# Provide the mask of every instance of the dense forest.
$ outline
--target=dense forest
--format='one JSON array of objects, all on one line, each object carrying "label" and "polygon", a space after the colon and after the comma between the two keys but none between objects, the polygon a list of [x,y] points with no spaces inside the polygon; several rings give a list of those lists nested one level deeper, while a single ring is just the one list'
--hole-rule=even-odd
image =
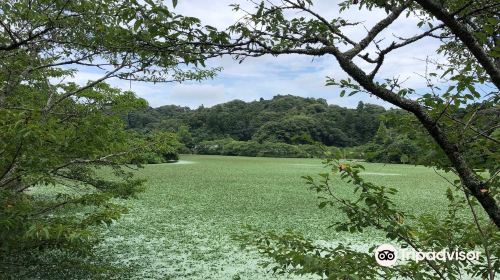
[{"label": "dense forest", "polygon": [[396,114],[398,121],[403,116],[410,117],[398,109],[386,109],[381,106],[359,102],[356,108],[351,109],[328,103],[325,99],[306,98],[289,95],[278,95],[269,100],[262,99],[250,102],[235,100],[208,108],[201,106],[195,109],[173,105],[130,111],[125,117],[128,129],[134,130],[146,135],[156,131],[175,132],[182,146],[179,152],[188,153],[233,155],[254,156],[313,157],[320,157],[326,148],[341,148],[348,153],[348,157],[362,158],[373,161],[388,162],[411,162],[409,157],[416,154],[417,149],[413,142],[411,134],[401,131],[397,123],[391,120]]},{"label": "dense forest", "polygon": [[191,110],[190,108],[170,105],[140,111],[130,112],[127,116],[127,123],[129,128],[140,131],[163,130],[178,131],[188,127],[195,143],[210,140],[229,138],[240,141],[279,142],[290,144],[309,144],[318,142],[328,146],[346,147],[364,144],[370,141],[374,136],[379,126],[380,118],[387,111],[381,106],[359,102],[357,109],[350,109],[328,104],[325,99],[306,98],[288,95],[279,95],[269,100],[260,99],[259,101],[247,102],[236,100],[206,108],[202,106],[197,109]]},{"label": "dense forest", "polygon": [[[441,156],[436,154],[434,144],[413,116],[399,109],[386,109],[381,106],[359,102],[356,108],[347,108],[332,104],[321,98],[307,98],[289,95],[278,95],[269,100],[261,99],[257,101],[247,102],[235,100],[208,108],[201,106],[196,109],[174,105],[168,105],[155,108],[148,107],[130,111],[123,117],[127,128],[147,138],[158,133],[177,135],[179,153],[189,153],[221,155],[280,157],[321,157],[328,151],[341,153],[341,157],[362,159],[372,162],[419,164],[428,161],[440,161]],[[153,153],[143,159],[143,163],[155,163],[164,162],[175,157],[168,151],[166,156]],[[491,154],[493,147],[484,146],[485,153],[466,153],[467,157],[474,161],[485,163],[484,154]],[[456,112],[457,116],[466,115],[469,109],[464,108]],[[485,128],[492,125],[487,122],[474,124]],[[490,119],[494,122],[496,116],[493,112]]]}]

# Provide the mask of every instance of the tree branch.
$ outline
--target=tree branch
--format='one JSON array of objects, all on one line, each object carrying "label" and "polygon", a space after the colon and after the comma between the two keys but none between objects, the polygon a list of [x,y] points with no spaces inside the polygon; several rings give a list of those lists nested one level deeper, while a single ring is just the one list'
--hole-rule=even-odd
[{"label": "tree branch", "polygon": [[364,38],[357,44],[352,48],[343,54],[346,58],[352,59],[368,46],[376,37],[376,36],[394,22],[405,9],[409,7],[413,0],[409,0],[398,6],[393,8],[390,14],[385,18],[372,27],[365,38]]},{"label": "tree branch", "polygon": [[482,66],[491,78],[492,81],[499,90],[500,88],[500,69],[496,66],[494,62],[473,36],[463,24],[456,20],[454,16],[447,11],[437,2],[433,0],[415,0],[419,5],[444,23],[452,32],[468,49]]}]

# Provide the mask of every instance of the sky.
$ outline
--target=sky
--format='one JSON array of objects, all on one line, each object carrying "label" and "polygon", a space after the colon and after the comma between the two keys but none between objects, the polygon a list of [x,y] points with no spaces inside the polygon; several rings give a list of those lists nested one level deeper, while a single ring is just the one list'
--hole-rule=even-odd
[{"label": "sky", "polygon": [[[172,104],[196,108],[202,105],[206,107],[236,99],[251,101],[262,98],[269,99],[278,94],[285,94],[326,99],[328,103],[353,108],[359,101],[391,107],[388,103],[364,93],[360,93],[350,97],[340,97],[338,88],[325,85],[326,77],[343,78],[347,77],[332,56],[313,57],[297,55],[287,55],[278,57],[267,56],[256,58],[249,58],[240,64],[229,57],[213,59],[207,65],[224,68],[215,78],[198,82],[158,84],[112,80],[109,83],[120,88],[133,91],[139,96],[146,99],[152,107]],[[425,73],[425,59],[429,57],[438,59],[436,52],[439,43],[434,39],[423,39],[417,43],[396,51],[386,58],[385,62],[378,75],[379,79],[397,77],[406,81],[405,86],[423,90],[426,82],[419,74]],[[237,21],[241,14],[236,14],[229,5],[236,2],[244,6],[253,7],[251,3],[245,0],[179,0],[174,12],[180,14],[199,18],[203,23],[223,29]],[[340,15],[350,20],[362,22],[362,26],[348,29],[346,33],[351,39],[360,40],[373,25],[386,15],[381,11],[371,11],[352,9]],[[394,35],[402,37],[410,37],[423,31],[417,28],[418,19],[401,16],[389,29],[384,31],[380,38],[384,38],[382,46],[390,44],[394,40]],[[312,9],[329,19],[339,16],[338,0],[316,0]],[[82,71],[76,78],[78,83],[84,83],[89,79],[98,78],[100,73]],[[365,71],[369,72],[371,66],[361,63]]]}]

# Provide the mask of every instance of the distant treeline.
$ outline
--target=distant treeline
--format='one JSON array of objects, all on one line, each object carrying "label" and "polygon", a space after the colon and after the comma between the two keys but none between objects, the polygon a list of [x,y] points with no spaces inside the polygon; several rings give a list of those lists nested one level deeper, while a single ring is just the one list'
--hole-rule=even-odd
[{"label": "distant treeline", "polygon": [[202,106],[196,109],[171,105],[130,112],[124,117],[128,128],[144,134],[156,131],[175,132],[183,146],[179,151],[185,153],[251,156],[290,157],[320,157],[325,149],[340,151],[348,158],[363,158],[370,161],[403,163],[410,162],[417,162],[416,155],[422,154],[414,143],[412,134],[399,130],[397,122],[410,117],[401,110],[387,109],[381,106],[359,102],[356,108],[352,109],[329,104],[324,99],[306,98],[288,95],[278,95],[271,99],[248,102],[236,100],[206,108]]},{"label": "distant treeline", "polygon": [[230,138],[238,141],[279,142],[290,144],[307,144],[319,142],[327,146],[347,147],[360,145],[369,142],[374,136],[380,124],[380,116],[387,112],[382,106],[359,103],[356,109],[345,108],[335,105],[328,105],[325,99],[305,98],[287,95],[285,96],[276,96],[270,100],[259,99],[259,101],[247,102],[236,100],[208,108],[201,107],[194,109],[173,105],[169,105],[138,112],[130,112],[126,119],[128,128],[144,132],[155,130],[163,130],[176,132],[187,127],[192,136],[193,145],[203,141]]}]

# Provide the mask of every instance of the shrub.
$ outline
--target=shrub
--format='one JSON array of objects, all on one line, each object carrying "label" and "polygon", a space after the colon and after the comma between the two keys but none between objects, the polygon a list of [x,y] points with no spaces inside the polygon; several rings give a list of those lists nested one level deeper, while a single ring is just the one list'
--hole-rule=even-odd
[{"label": "shrub", "polygon": [[143,149],[137,151],[134,157],[132,157],[129,163],[136,164],[156,164],[177,161],[179,158],[178,154],[180,149],[184,146],[178,142],[177,137],[175,133],[159,132],[155,132],[149,135],[143,136],[136,135],[137,139],[135,140],[139,143],[142,143]]},{"label": "shrub", "polygon": [[258,155],[265,157],[286,157],[305,158],[310,156],[298,146],[281,143],[265,142],[261,144],[261,149]]},{"label": "shrub", "polygon": [[196,145],[195,145],[194,149],[195,153],[205,155],[222,155],[222,150],[224,146],[225,145],[231,141],[233,140],[231,139],[221,139],[223,140],[204,141]]},{"label": "shrub", "polygon": [[222,139],[224,140],[204,141],[198,144],[195,148],[195,153],[199,154],[212,155],[248,156],[251,157],[280,157],[303,158],[322,157],[324,153],[324,149],[317,145],[293,145],[277,142],[265,142],[261,143],[254,141],[237,141],[230,139]]}]

